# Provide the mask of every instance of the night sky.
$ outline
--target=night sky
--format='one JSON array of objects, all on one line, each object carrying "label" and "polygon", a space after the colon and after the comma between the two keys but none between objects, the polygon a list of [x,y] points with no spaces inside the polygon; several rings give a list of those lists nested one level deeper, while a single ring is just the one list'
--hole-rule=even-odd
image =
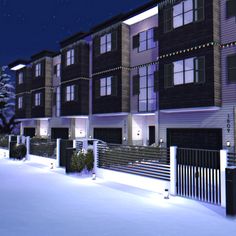
[{"label": "night sky", "polygon": [[102,0],[98,1],[86,0],[81,1],[79,0],[0,0],[0,65],[6,65],[15,60],[20,58],[27,59],[32,55],[45,49],[52,50],[59,50],[59,42],[73,34],[82,31],[87,31],[93,26],[122,12],[127,12],[135,8],[148,2],[148,0]]}]

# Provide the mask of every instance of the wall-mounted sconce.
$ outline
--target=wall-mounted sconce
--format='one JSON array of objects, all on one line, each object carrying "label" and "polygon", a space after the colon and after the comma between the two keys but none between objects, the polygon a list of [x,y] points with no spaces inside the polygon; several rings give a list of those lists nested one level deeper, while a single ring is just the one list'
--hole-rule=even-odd
[{"label": "wall-mounted sconce", "polygon": [[231,145],[230,141],[227,141],[226,143],[227,147],[231,147]]},{"label": "wall-mounted sconce", "polygon": [[89,138],[91,139],[92,137],[90,134]]},{"label": "wall-mounted sconce", "polygon": [[81,134],[84,132],[81,130],[78,132]]},{"label": "wall-mounted sconce", "polygon": [[138,130],[137,135],[138,136],[140,136],[140,132],[142,131]]},{"label": "wall-mounted sconce", "polygon": [[159,147],[161,147],[164,142],[162,138],[160,138],[159,143]]},{"label": "wall-mounted sconce", "polygon": [[126,137],[125,138],[124,136],[123,141],[126,141]]}]

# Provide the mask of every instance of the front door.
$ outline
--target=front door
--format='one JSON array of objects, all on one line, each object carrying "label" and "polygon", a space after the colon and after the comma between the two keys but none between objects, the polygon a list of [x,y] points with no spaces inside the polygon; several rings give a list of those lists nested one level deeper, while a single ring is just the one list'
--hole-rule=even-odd
[{"label": "front door", "polygon": [[155,143],[155,126],[149,126],[149,145],[151,145]]}]

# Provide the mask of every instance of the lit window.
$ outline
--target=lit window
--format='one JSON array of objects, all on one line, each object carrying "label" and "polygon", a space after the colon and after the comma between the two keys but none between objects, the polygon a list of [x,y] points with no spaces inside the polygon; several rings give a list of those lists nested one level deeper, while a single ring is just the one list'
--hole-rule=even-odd
[{"label": "lit window", "polygon": [[18,100],[18,109],[22,109],[23,107],[23,97],[19,97]]},{"label": "lit window", "polygon": [[73,85],[69,85],[71,86],[67,86],[66,89],[66,100],[67,102],[72,101],[76,100],[75,99],[75,86]]},{"label": "lit window", "polygon": [[18,84],[23,84],[23,72],[20,72],[18,76]]},{"label": "lit window", "polygon": [[39,64],[36,64],[35,69],[35,76],[37,77],[41,76],[41,63],[37,63]]},{"label": "lit window", "polygon": [[100,96],[107,96],[111,95],[112,91],[112,81],[111,77],[106,77],[108,78],[104,78],[100,79]]},{"label": "lit window", "polygon": [[60,64],[58,64],[54,66],[54,74],[56,77],[60,77]]},{"label": "lit window", "polygon": [[154,28],[150,29],[146,31],[140,33],[139,36],[139,52],[145,51],[146,50],[151,49],[156,47],[156,42],[154,40],[154,29],[152,29]]},{"label": "lit window", "polygon": [[41,104],[41,93],[36,93],[35,96],[35,106],[40,106]]},{"label": "lit window", "polygon": [[74,64],[74,49],[71,49],[67,51],[66,56],[66,65],[68,66]]},{"label": "lit window", "polygon": [[106,34],[100,38],[100,53],[103,54],[107,52],[110,52],[112,48],[112,46],[111,33],[107,34]]}]

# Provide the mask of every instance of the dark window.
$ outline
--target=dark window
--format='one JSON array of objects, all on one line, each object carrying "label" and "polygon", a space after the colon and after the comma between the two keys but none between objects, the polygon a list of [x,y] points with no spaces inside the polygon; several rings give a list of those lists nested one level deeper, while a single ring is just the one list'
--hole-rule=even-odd
[{"label": "dark window", "polygon": [[227,18],[229,18],[235,16],[236,16],[236,1],[234,0],[228,0],[226,3],[226,14]]},{"label": "dark window", "polygon": [[236,54],[232,54],[234,55],[229,55],[227,59],[227,63],[228,77],[228,81],[236,81]]}]

